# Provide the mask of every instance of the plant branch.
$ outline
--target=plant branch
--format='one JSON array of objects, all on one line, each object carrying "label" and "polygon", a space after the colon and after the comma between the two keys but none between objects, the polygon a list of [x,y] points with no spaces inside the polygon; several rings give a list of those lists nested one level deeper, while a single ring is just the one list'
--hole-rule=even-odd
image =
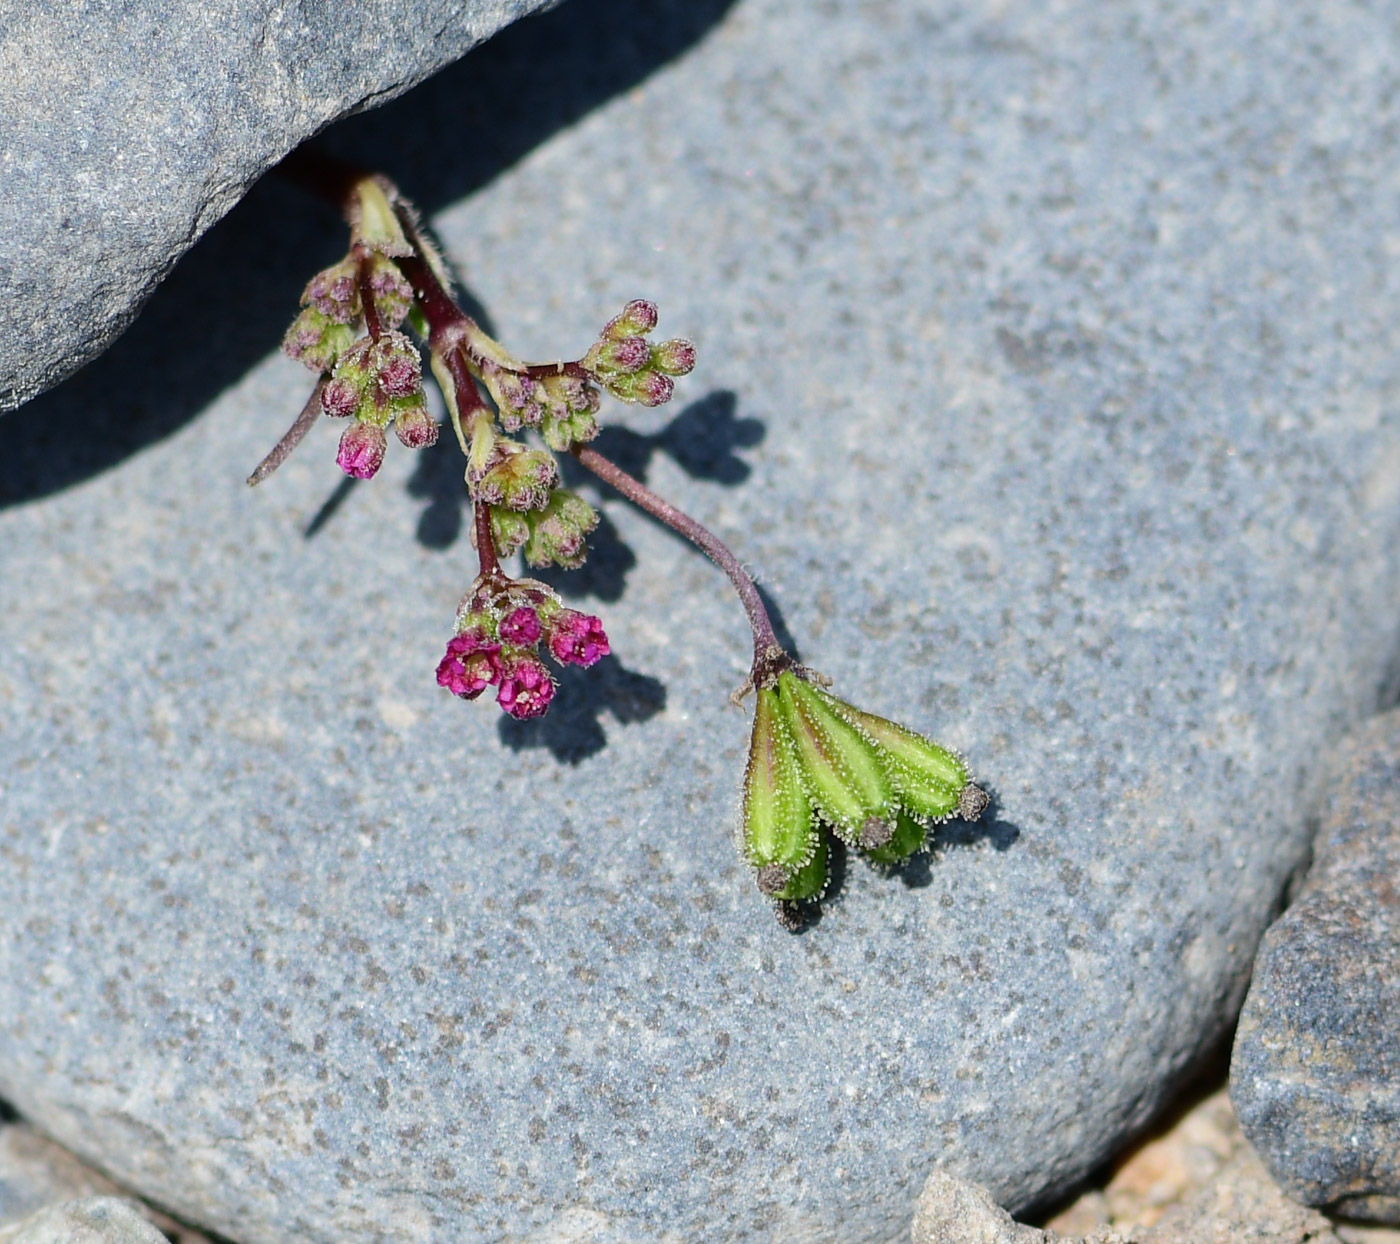
[{"label": "plant branch", "polygon": [[768,614],[754,581],[728,547],[703,525],[668,502],[590,445],[574,445],[571,451],[579,462],[649,514],[696,545],[726,574],[743,604],[753,633],[754,657],[752,680],[758,686],[766,685],[785,669],[795,667],[795,662],[778,641]]},{"label": "plant branch", "polygon": [[474,501],[474,514],[476,541],[482,578],[492,578],[500,575],[500,567],[494,540],[490,505],[480,501]]},{"label": "plant branch", "polygon": [[323,375],[316,385],[302,410],[286,433],[258,465],[246,481],[249,486],[255,486],[267,478],[281,465],[304,438],[321,413],[321,395],[327,379]]}]

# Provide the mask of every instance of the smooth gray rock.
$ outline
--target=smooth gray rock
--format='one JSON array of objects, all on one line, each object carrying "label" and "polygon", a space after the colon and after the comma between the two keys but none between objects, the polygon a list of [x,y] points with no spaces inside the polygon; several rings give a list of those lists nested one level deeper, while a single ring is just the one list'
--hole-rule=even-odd
[{"label": "smooth gray rock", "polygon": [[299,143],[339,117],[393,97],[465,53],[504,24],[555,0],[364,0],[351,7],[328,0],[305,0],[293,5],[255,0],[210,5],[192,0],[139,0],[121,5],[75,4],[62,0],[0,0],[0,411],[12,409],[66,377],[107,347],[124,330],[175,262],[268,169]]},{"label": "smooth gray rock", "polygon": [[[1306,852],[1324,741],[1374,710],[1400,617],[1399,291],[1383,258],[1400,212],[1400,116],[1386,19],[1354,9],[892,3],[865,7],[741,0],[698,42],[589,116],[567,109],[527,156],[463,199],[475,157],[456,118],[487,134],[574,88],[570,65],[604,79],[622,5],[582,8],[559,45],[520,56],[522,88],[479,97],[462,77],[353,122],[333,141],[421,187],[449,248],[505,340],[531,358],[581,351],[627,297],[648,294],[701,351],[675,414],[614,409],[607,447],[732,541],[762,575],[808,659],[849,698],[960,747],[1000,797],[994,818],[894,880],[852,862],[820,925],[795,938],[777,927],[730,843],[748,720],[725,699],[746,671],[742,616],[711,565],[617,501],[592,569],[559,581],[608,623],[618,659],[569,681],[543,724],[502,730],[493,706],[453,701],[431,677],[472,569],[450,436],[424,458],[395,450],[373,486],[338,487],[328,426],[255,493],[241,481],[301,406],[307,374],[271,355],[306,271],[337,257],[344,236],[288,190],[265,186],[187,262],[236,270],[240,301],[212,322],[181,267],[127,342],[22,415],[5,449],[0,573],[13,592],[0,624],[0,1095],[152,1198],[246,1243],[585,1239],[885,1242],[907,1233],[918,1191],[936,1165],[1019,1207],[1077,1180],[1154,1111],[1181,1072],[1234,1021],[1259,937]],[[247,366],[237,352],[259,326],[269,356]],[[257,289],[285,289],[262,323]]]},{"label": "smooth gray rock", "polygon": [[120,1195],[120,1189],[104,1176],[88,1166],[62,1147],[35,1132],[28,1125],[18,1122],[0,1122],[0,1226],[5,1226],[28,1216],[49,1205],[84,1197]]},{"label": "smooth gray rock", "polygon": [[111,1197],[93,1197],[45,1207],[18,1223],[0,1229],[0,1244],[167,1244],[166,1238],[131,1202]]},{"label": "smooth gray rock", "polygon": [[1359,1217],[1400,1223],[1400,925],[1400,710],[1375,718],[1346,745],[1331,787],[1304,894],[1270,929],[1261,948],[1236,1039],[1231,1068],[1231,1096],[1245,1132],[1288,1192],[1308,1205],[1328,1205]]}]

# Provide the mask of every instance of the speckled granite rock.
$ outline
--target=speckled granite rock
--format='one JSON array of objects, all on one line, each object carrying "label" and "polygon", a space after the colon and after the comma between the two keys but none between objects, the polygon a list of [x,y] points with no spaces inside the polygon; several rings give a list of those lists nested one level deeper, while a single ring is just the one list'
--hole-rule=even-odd
[{"label": "speckled granite rock", "polygon": [[1268,930],[1238,1030],[1231,1072],[1231,1094],[1245,1131],[1285,1187],[1305,1204],[1328,1205],[1360,1217],[1400,1223],[1400,918],[1400,710],[1375,718],[1346,745],[1328,799],[1304,895]]},{"label": "speckled granite rock", "polygon": [[293,6],[262,0],[207,5],[190,0],[138,0],[117,6],[77,5],[61,0],[0,0],[0,353],[0,412],[14,407],[77,370],[121,333],[177,259],[234,204],[256,178],[302,140],[345,114],[391,97],[455,59],[504,24],[554,0],[365,0],[350,10],[329,0],[305,0]]},{"label": "speckled granite rock", "polygon": [[114,1198],[97,1197],[71,1201],[41,1209],[20,1222],[0,1229],[0,1244],[168,1244],[165,1236],[143,1217],[132,1203]]},{"label": "speckled granite rock", "polygon": [[[1154,1110],[1183,1069],[1234,1020],[1260,934],[1305,855],[1323,740],[1374,710],[1400,617],[1397,287],[1376,255],[1400,218],[1399,117],[1385,20],[1354,9],[1166,10],[1145,4],[823,6],[742,0],[697,44],[461,199],[478,155],[461,136],[527,124],[533,95],[453,76],[341,130],[334,141],[427,193],[445,240],[505,339],[534,358],[581,348],[626,297],[647,293],[702,352],[677,415],[624,410],[609,442],[760,567],[805,655],[848,697],[960,746],[999,795],[997,816],[898,879],[850,863],[820,925],[794,938],[775,925],[729,842],[748,723],[725,699],[745,670],[743,621],[712,566],[617,502],[594,570],[561,582],[607,621],[617,660],[569,683],[540,728],[500,730],[493,707],[455,702],[431,678],[470,569],[450,437],[424,459],[394,452],[374,486],[338,487],[327,427],[257,493],[241,480],[301,405],[305,373],[275,358],[239,363],[254,328],[273,349],[305,271],[339,253],[340,230],[285,188],[264,185],[190,257],[187,271],[231,275],[221,318],[178,272],[126,341],[19,417],[0,464],[3,581],[24,585],[0,619],[0,1088],[28,1117],[155,1199],[247,1243],[550,1240],[563,1228],[621,1240],[889,1241],[907,1231],[919,1189],[937,1164],[1020,1207],[1080,1178]],[[585,7],[557,45],[521,52],[519,81],[571,90],[570,66],[608,67],[613,26]],[[284,294],[260,321],[259,288]]]}]

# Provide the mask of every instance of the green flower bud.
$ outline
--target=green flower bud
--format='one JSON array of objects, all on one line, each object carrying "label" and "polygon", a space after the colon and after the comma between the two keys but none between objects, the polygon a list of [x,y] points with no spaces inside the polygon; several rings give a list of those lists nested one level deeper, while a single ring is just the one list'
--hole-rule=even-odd
[{"label": "green flower bud", "polygon": [[694,345],[686,339],[678,338],[664,341],[651,349],[651,364],[657,370],[671,376],[683,376],[689,374],[694,368],[696,361],[696,353]]},{"label": "green flower bud", "polygon": [[517,511],[542,510],[550,503],[551,493],[558,481],[557,466],[552,456],[542,451],[529,449],[520,443],[502,439],[495,442],[490,463],[475,484],[474,493],[476,499]]},{"label": "green flower bud", "polygon": [[300,313],[289,329],[283,341],[283,350],[291,358],[302,363],[314,372],[325,373],[334,369],[341,354],[351,346],[354,340],[353,327],[335,322],[313,307],[308,307]]},{"label": "green flower bud", "polygon": [[491,512],[493,539],[499,556],[506,557],[518,551],[526,542],[530,533],[529,523],[523,514],[497,506],[491,506]]},{"label": "green flower bud", "polygon": [[770,687],[758,690],[753,729],[743,788],[742,847],[748,862],[758,870],[758,887],[772,897],[796,897],[787,893],[796,875],[811,862],[823,840],[800,776],[793,741],[783,721],[778,689]]},{"label": "green flower bud", "polygon": [[526,516],[531,532],[525,546],[525,559],[531,567],[555,565],[573,570],[582,564],[587,553],[586,536],[597,526],[598,516],[595,510],[578,495],[563,489],[555,489],[545,507]]},{"label": "green flower bud", "polygon": [[651,349],[643,337],[608,338],[599,342],[595,350],[594,364],[599,371],[613,371],[629,374],[636,373],[648,365],[651,359]]},{"label": "green flower bud", "polygon": [[624,402],[640,404],[649,407],[656,407],[670,400],[674,390],[674,383],[669,377],[649,368],[631,375],[611,375],[600,377],[610,393]]},{"label": "green flower bud", "polygon": [[607,324],[603,331],[603,338],[618,340],[631,336],[645,335],[654,329],[658,321],[658,311],[655,304],[645,300],[633,300],[627,304],[622,313]]},{"label": "green flower bud", "polygon": [[887,826],[893,824],[898,802],[897,792],[874,743],[832,707],[833,699],[788,670],[776,680],[783,721],[792,737],[803,784],[814,807],[841,838],[860,847],[863,838],[878,846],[881,832],[871,821]]},{"label": "green flower bud", "polygon": [[307,285],[301,297],[301,306],[313,308],[334,323],[353,327],[360,320],[361,308],[358,290],[358,268],[355,259],[348,258],[316,274]]},{"label": "green flower bud", "polygon": [[579,411],[560,418],[547,413],[542,420],[540,431],[549,448],[557,452],[566,452],[575,443],[588,442],[598,435],[598,423],[590,411]]}]

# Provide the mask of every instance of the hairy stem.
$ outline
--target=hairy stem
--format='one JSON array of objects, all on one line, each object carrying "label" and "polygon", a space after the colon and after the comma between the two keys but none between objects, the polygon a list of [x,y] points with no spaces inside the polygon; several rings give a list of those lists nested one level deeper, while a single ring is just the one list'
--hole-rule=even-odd
[{"label": "hairy stem", "polygon": [[258,465],[247,480],[248,485],[255,486],[267,478],[281,465],[304,438],[321,413],[320,399],[327,379],[323,375],[316,385],[302,410],[286,433]]},{"label": "hairy stem", "polygon": [[779,643],[755,582],[728,547],[703,525],[662,498],[590,445],[574,445],[571,452],[578,461],[639,507],[696,545],[726,574],[743,604],[753,633],[754,653],[752,679],[757,686],[767,685],[783,670],[796,664]]},{"label": "hairy stem", "polygon": [[357,279],[361,304],[367,331],[373,340],[378,341],[382,333],[382,325],[369,280],[371,260],[369,254],[362,252],[359,257]]},{"label": "hairy stem", "polygon": [[482,578],[492,578],[499,575],[500,568],[493,534],[490,505],[480,501],[474,501],[474,516],[477,547]]}]

